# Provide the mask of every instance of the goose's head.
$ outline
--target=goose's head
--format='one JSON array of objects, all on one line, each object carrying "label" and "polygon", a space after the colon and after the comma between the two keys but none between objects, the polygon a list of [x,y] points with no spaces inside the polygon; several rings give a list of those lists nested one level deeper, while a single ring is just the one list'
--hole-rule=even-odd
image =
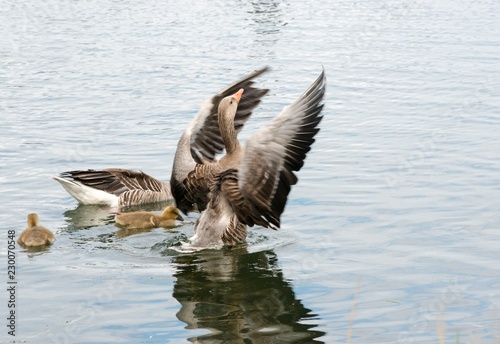
[{"label": "goose's head", "polygon": [[27,223],[27,227],[30,228],[37,226],[39,226],[39,219],[37,214],[36,213],[32,213],[28,215]]},{"label": "goose's head", "polygon": [[163,211],[162,216],[163,219],[167,220],[169,219],[182,221],[184,220],[180,213],[179,209],[176,207],[172,205],[168,205]]},{"label": "goose's head", "polygon": [[233,118],[236,113],[239,102],[244,91],[244,89],[240,89],[239,91],[232,95],[226,97],[221,100],[219,104],[218,111],[219,116],[226,118]]}]

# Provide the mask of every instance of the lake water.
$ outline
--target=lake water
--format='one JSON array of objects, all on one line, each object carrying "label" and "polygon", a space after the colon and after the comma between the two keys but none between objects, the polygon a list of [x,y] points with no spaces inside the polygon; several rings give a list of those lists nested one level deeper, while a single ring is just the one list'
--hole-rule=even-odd
[{"label": "lake water", "polygon": [[[347,1],[159,2],[50,0],[3,3],[0,9],[0,180],[1,266],[3,278],[0,305],[2,320],[0,342],[53,343],[498,343],[500,339],[500,32],[499,1]],[[168,180],[177,139],[205,99],[236,79],[267,64],[274,70],[258,80],[258,85],[272,89],[239,137],[244,140],[303,92],[325,67],[328,83],[322,127],[288,200],[280,231],[257,229],[250,231],[247,245],[232,249],[186,253],[168,248],[192,235],[196,214],[189,216],[188,223],[171,231],[160,229],[129,235],[119,232],[108,208],[79,206],[50,176],[72,169],[117,167],[140,169],[162,180]],[[55,232],[57,242],[47,250],[28,251],[16,246],[16,337],[8,336],[7,230],[23,231],[29,212],[38,212],[42,224]]]}]

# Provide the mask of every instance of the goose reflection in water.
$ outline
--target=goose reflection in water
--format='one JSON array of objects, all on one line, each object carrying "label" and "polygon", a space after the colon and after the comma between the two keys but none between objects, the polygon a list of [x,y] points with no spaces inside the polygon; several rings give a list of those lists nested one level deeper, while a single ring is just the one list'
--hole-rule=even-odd
[{"label": "goose reflection in water", "polygon": [[175,257],[174,262],[177,269],[173,295],[182,306],[176,317],[188,325],[187,329],[207,329],[210,333],[188,339],[195,343],[323,343],[314,339],[324,335],[325,333],[314,329],[318,325],[300,323],[307,319],[314,319],[315,315],[297,299],[290,283],[284,279],[282,272],[278,266],[277,256],[272,250],[254,253],[248,253],[244,247],[236,249],[208,250]]}]

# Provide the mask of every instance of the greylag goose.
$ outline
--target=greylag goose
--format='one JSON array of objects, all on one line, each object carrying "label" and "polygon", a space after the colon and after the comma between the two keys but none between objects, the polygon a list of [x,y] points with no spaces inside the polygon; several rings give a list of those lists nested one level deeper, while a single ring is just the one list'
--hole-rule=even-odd
[{"label": "greylag goose", "polygon": [[293,103],[282,110],[280,114],[253,135],[248,141],[245,148],[240,145],[233,122],[242,90],[221,100],[218,111],[220,129],[227,154],[216,163],[195,165],[184,184],[188,190],[193,185],[208,184],[210,191],[207,207],[195,225],[195,233],[191,240],[192,246],[205,247],[239,244],[246,239],[246,227],[256,225],[276,229],[280,227],[280,216],[284,210],[291,187],[299,181],[294,173],[302,168],[307,153],[310,149],[322,118],[320,114],[323,107],[321,103],[325,93],[326,79],[324,70],[310,87]]},{"label": "greylag goose", "polygon": [[158,180],[141,171],[136,171],[117,168],[111,168],[102,170],[80,170],[63,172],[58,176],[51,177],[59,182],[67,192],[77,200],[80,204],[101,204],[116,207],[124,207],[159,202],[172,201],[173,199],[169,184]]},{"label": "greylag goose", "polygon": [[27,227],[28,228],[23,231],[18,239],[18,244],[28,247],[34,247],[47,245],[51,244],[55,242],[55,238],[52,232],[48,229],[44,227],[40,226],[39,221],[38,215],[35,213],[28,214]]},{"label": "greylag goose", "polygon": [[209,191],[207,183],[202,180],[198,183],[192,179],[190,187],[186,188],[185,184],[190,173],[194,170],[196,165],[209,165],[216,162],[215,155],[223,152],[225,145],[219,127],[217,112],[222,99],[235,93],[240,89],[245,89],[234,115],[234,128],[237,134],[242,129],[245,123],[250,117],[254,108],[260,103],[262,97],[268,93],[269,89],[260,89],[253,86],[255,78],[268,71],[269,67],[265,67],[246,76],[227,87],[205,102],[198,113],[185,130],[179,140],[174,160],[170,182],[173,196],[179,209],[185,214],[194,210],[205,210],[208,200],[207,196]]},{"label": "greylag goose", "polygon": [[[269,90],[252,87],[254,79],[268,70],[267,66],[241,78],[206,101],[185,131],[179,141],[173,165],[172,176],[173,180],[171,184],[160,181],[142,172],[115,168],[100,170],[81,170],[64,172],[52,178],[61,183],[65,190],[81,204],[100,204],[118,207],[124,207],[158,202],[173,201],[173,196],[170,188],[172,184],[179,200],[178,205],[186,213],[195,209],[194,202],[185,201],[185,192],[182,183],[196,163],[207,163],[215,161],[215,155],[221,153],[224,147],[217,121],[217,109],[222,98],[235,92],[242,87],[246,90],[236,115],[235,123],[238,132],[250,116],[253,109],[259,104],[261,99]],[[209,189],[205,188],[201,190],[198,197],[205,199]],[[199,206],[202,210],[206,205],[206,201]]]},{"label": "greylag goose", "polygon": [[149,228],[166,227],[174,227],[176,224],[176,220],[184,220],[180,214],[178,209],[174,206],[170,205],[163,210],[162,214],[158,214],[151,212],[143,211],[139,211],[119,214],[115,216],[115,221],[118,225],[129,228],[141,228],[145,229]]}]

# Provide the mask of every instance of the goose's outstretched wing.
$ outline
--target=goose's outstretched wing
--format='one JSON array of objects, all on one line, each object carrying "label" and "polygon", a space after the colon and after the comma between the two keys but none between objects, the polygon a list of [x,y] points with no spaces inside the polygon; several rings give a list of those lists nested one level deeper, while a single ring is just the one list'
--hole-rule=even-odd
[{"label": "goose's outstretched wing", "polygon": [[269,91],[268,89],[261,89],[253,87],[254,81],[252,80],[268,71],[269,67],[264,67],[246,76],[230,85],[208,100],[205,103],[191,123],[188,129],[191,133],[191,146],[193,157],[197,158],[196,153],[200,153],[207,161],[213,161],[216,154],[220,154],[224,150],[224,146],[218,124],[217,112],[220,101],[225,97],[235,93],[243,87],[244,92],[238,106],[238,110],[235,116],[235,128],[238,133],[251,115],[253,109],[258,106],[261,100]]},{"label": "goose's outstretched wing", "polygon": [[297,183],[297,178],[293,171],[298,171],[302,168],[306,154],[315,140],[314,137],[319,130],[318,125],[322,118],[320,114],[323,107],[321,103],[325,92],[326,80],[324,70],[307,91],[298,98],[294,103],[287,107],[265,127],[256,132],[247,142],[243,159],[240,165],[237,178],[238,188],[235,188],[235,179],[226,174],[227,181],[223,191],[230,201],[240,220],[250,226],[257,224],[265,227],[280,228],[280,217],[285,207],[291,186]]}]

